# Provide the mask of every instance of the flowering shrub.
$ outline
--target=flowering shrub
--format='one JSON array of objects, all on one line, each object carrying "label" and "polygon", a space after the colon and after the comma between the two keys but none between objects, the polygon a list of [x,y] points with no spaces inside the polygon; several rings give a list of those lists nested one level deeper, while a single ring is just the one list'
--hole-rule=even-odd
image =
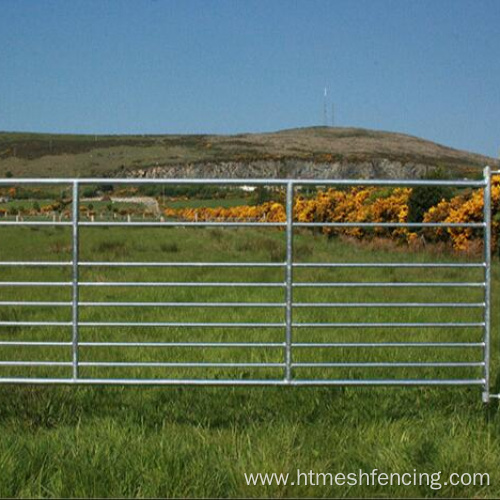
[{"label": "flowering shrub", "polygon": [[[428,210],[424,216],[424,222],[468,223],[471,222],[482,222],[484,209],[483,190],[473,190],[470,194],[457,196],[448,201],[443,200],[434,207]],[[482,230],[471,228],[448,228],[445,230],[439,228],[433,231],[437,239],[445,240],[451,240],[454,249],[460,251],[468,251],[473,240],[482,237]],[[500,214],[500,179],[494,178],[492,185],[491,199],[493,214]],[[493,241],[492,243],[495,248],[497,244],[497,235],[499,227],[499,221],[493,216],[492,229]]]},{"label": "flowering shrub", "polygon": [[[347,190],[329,189],[325,191],[319,191],[312,199],[297,195],[293,209],[294,220],[298,222],[330,222],[353,223],[363,222],[404,223],[408,221],[408,208],[412,190],[408,188],[382,189],[373,187],[354,187]],[[272,201],[253,206],[244,205],[227,208],[201,208],[165,209],[165,216],[190,221],[237,221],[253,221],[286,222],[286,212],[283,204]],[[483,190],[474,190],[466,194],[461,194],[450,199],[441,201],[424,213],[423,222],[453,223],[466,222],[483,222]],[[471,241],[482,238],[482,229],[468,228],[427,228],[421,232],[428,241],[449,241],[456,251],[469,251]],[[322,232],[329,235],[342,234],[359,238],[369,235],[389,237],[410,243],[417,239],[418,233],[407,228],[389,228],[379,227],[373,228],[351,227],[322,227]],[[500,214],[500,180],[494,180],[492,187],[492,205],[494,214]],[[500,221],[493,217],[493,245],[496,245],[496,234],[500,226]]]},{"label": "flowering shrub", "polygon": [[174,217],[189,221],[208,221],[221,220],[234,221],[238,220],[257,221],[280,222],[286,221],[286,212],[282,204],[274,202],[267,202],[260,205],[250,206],[245,205],[227,208],[220,207],[214,208],[195,208],[173,209],[167,208],[164,213],[168,217]]}]

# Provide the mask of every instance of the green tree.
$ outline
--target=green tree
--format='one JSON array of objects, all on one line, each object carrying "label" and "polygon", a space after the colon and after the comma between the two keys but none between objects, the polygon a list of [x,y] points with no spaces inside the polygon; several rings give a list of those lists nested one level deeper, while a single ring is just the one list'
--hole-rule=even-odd
[{"label": "green tree", "polygon": [[[426,185],[414,187],[408,201],[408,222],[413,223],[422,222],[424,214],[432,207],[436,205],[444,199],[448,200],[454,195],[453,191],[450,187],[439,185]],[[448,178],[445,172],[441,169],[437,169],[425,178],[429,180],[442,180]]]}]

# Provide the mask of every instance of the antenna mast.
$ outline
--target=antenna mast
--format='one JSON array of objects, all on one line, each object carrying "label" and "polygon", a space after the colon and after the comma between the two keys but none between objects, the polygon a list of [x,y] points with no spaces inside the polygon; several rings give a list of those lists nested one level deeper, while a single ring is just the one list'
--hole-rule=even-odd
[{"label": "antenna mast", "polygon": [[323,114],[323,118],[324,126],[327,127],[328,125],[328,121],[327,102],[327,88],[325,85],[324,92],[324,99]]}]

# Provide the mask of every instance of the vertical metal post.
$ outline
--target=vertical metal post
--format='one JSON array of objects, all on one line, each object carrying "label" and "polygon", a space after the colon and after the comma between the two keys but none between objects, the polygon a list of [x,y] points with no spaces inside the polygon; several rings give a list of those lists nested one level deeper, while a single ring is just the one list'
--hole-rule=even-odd
[{"label": "vertical metal post", "polygon": [[485,382],[482,397],[483,403],[488,403],[490,398],[490,342],[491,302],[491,177],[490,168],[487,166],[484,170],[484,178],[485,182],[484,193],[484,263],[484,279],[485,283],[484,294],[484,301],[485,305],[484,310],[484,377]]},{"label": "vertical metal post", "polygon": [[79,277],[79,267],[78,263],[79,259],[79,189],[78,180],[73,181],[73,192],[72,199],[73,203],[72,218],[72,302],[72,356],[73,380],[78,379],[79,373],[79,307],[79,289],[78,285]]},{"label": "vertical metal post", "polygon": [[286,295],[285,300],[286,304],[285,317],[286,330],[285,363],[285,381],[289,383],[292,379],[292,319],[293,297],[293,210],[294,187],[292,181],[288,181],[286,191],[286,275],[285,279],[286,283]]}]

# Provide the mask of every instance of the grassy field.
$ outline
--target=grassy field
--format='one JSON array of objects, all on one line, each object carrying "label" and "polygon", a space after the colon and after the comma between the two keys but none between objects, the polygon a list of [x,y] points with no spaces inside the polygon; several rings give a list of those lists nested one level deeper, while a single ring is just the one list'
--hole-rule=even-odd
[{"label": "grassy field", "polygon": [[225,207],[223,208],[246,205],[252,202],[251,198],[245,198],[242,197],[238,198],[210,199],[194,199],[190,198],[188,199],[171,201],[167,199],[164,204],[166,207],[175,209],[184,208],[210,208]]},{"label": "grassy field", "polygon": [[[480,402],[480,388],[423,388],[77,387],[34,387],[0,386],[0,496],[18,497],[157,496],[179,497],[418,496],[493,497],[500,496],[500,420],[495,404],[486,409]],[[85,228],[81,230],[81,259],[91,261],[284,262],[284,233],[276,230]],[[338,472],[370,471],[375,468],[385,472],[442,472],[443,483],[451,472],[488,472],[491,479],[490,487],[443,487],[436,491],[427,486],[246,486],[244,473]],[[202,362],[283,363],[282,348],[125,348],[81,347],[80,361]],[[81,301],[283,302],[284,294],[281,288],[137,288],[81,287]],[[82,342],[125,341],[283,342],[283,328],[143,328],[81,327]],[[479,260],[430,252],[410,254],[401,249],[354,244],[309,233],[298,233],[294,241],[296,262],[402,262],[475,262]],[[81,307],[81,321],[152,321],[283,322],[283,308],[125,308]],[[419,302],[481,302],[481,289],[450,289],[296,288],[293,299],[302,302]],[[481,309],[296,308],[294,322],[416,322],[481,321]],[[96,267],[81,269],[81,281],[283,281],[283,269],[117,269]],[[444,341],[449,342],[481,342],[481,328],[316,329],[301,328],[294,331],[294,342]],[[376,361],[481,361],[481,350],[438,348],[344,349],[295,349],[295,362]],[[69,228],[1,228],[0,260],[71,260],[71,245]],[[482,271],[464,268],[439,270],[297,269],[296,281],[482,281]],[[81,377],[198,377],[252,379],[274,379],[283,377],[283,367],[259,368],[250,365],[238,368],[81,367]],[[295,368],[296,378],[481,378],[481,368],[405,368]],[[71,360],[71,347],[5,347],[0,348],[1,360]],[[0,321],[71,319],[71,308],[0,307]],[[70,300],[71,288],[0,287],[0,300]],[[20,328],[1,327],[1,340],[35,340],[70,341],[70,327]],[[3,268],[1,280],[69,280],[70,269]],[[70,377],[71,367],[1,367],[0,375]],[[493,320],[493,386],[498,391],[498,308],[494,299]],[[494,297],[498,297],[499,267],[494,264]]]}]

